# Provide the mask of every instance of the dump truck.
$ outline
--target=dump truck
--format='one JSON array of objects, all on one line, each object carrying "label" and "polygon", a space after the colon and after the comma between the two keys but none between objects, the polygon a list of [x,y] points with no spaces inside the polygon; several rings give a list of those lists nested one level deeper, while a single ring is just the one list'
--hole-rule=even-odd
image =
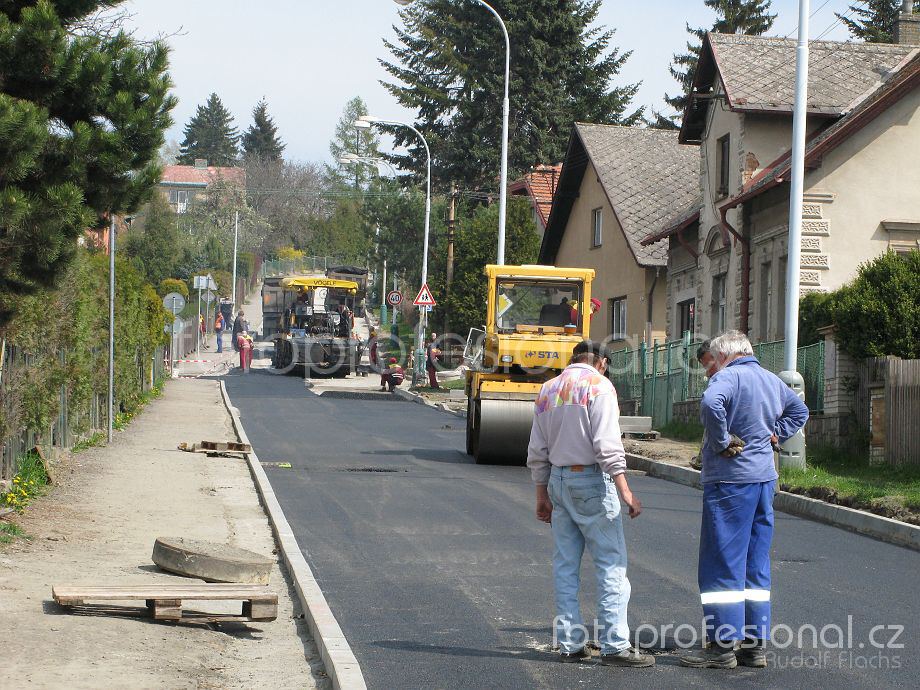
[{"label": "dump truck", "polygon": [[466,380],[467,412],[466,447],[477,463],[523,463],[526,458],[535,400],[542,384],[560,373],[568,364],[575,345],[589,336],[591,287],[595,274],[593,269],[532,266],[486,265],[485,272],[488,283],[488,302],[485,329],[471,329],[464,355],[469,367]]},{"label": "dump truck", "polygon": [[288,370],[294,366],[303,367],[305,376],[328,376],[343,377],[355,371],[360,358],[361,343],[353,335],[353,314],[350,305],[358,289],[356,282],[312,276],[289,276],[281,280],[281,315],[273,338],[274,346],[272,364],[275,369]]}]

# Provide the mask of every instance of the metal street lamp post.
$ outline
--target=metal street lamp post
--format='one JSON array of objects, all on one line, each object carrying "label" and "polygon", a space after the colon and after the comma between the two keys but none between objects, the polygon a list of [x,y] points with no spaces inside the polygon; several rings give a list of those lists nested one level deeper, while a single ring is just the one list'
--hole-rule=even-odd
[{"label": "metal street lamp post", "polygon": [[[502,30],[505,43],[505,75],[504,86],[500,181],[499,210],[499,220],[497,264],[503,265],[505,260],[506,217],[507,195],[507,181],[510,101],[509,96],[510,72],[510,40],[506,25],[496,10],[483,0],[473,0],[486,8],[497,20]],[[393,0],[400,6],[409,6],[415,0]]]},{"label": "metal street lamp post", "polygon": [[[375,124],[405,127],[415,133],[421,141],[426,151],[426,195],[424,229],[421,284],[426,286],[428,278],[428,260],[431,202],[431,158],[430,151],[427,141],[421,132],[411,125],[405,122],[385,120],[369,116],[363,116],[354,122],[354,126],[360,128],[368,128]],[[426,328],[427,310],[420,308],[419,321],[417,336],[414,376],[415,382],[419,381],[424,371],[424,341]]]}]

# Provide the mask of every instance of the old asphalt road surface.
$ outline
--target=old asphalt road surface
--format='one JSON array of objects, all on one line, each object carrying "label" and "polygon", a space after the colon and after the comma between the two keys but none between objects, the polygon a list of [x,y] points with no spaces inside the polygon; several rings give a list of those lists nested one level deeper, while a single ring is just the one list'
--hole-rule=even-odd
[{"label": "old asphalt road surface", "polygon": [[[279,376],[257,369],[242,377],[236,370],[226,377],[227,389],[258,452],[299,543],[351,645],[371,688],[600,688],[623,684],[644,687],[753,685],[780,688],[920,686],[918,577],[920,554],[784,514],[777,514],[773,588],[775,625],[813,626],[819,637],[816,649],[811,628],[773,658],[769,670],[702,671],[680,668],[673,653],[660,653],[655,669],[627,670],[588,664],[559,664],[550,649],[552,608],[551,539],[548,528],[532,518],[532,489],[525,468],[476,466],[464,453],[464,421],[431,408],[388,398],[356,399],[352,393],[314,395],[297,376]],[[632,594],[629,623],[664,628],[663,639],[655,640],[649,626],[640,631],[641,639],[659,648],[674,649],[676,627],[684,624],[677,637],[685,641],[701,625],[695,570],[701,492],[641,475],[629,477],[646,510],[626,526]],[[586,556],[583,610],[590,616],[594,579]],[[779,643],[788,644],[789,629],[781,630]],[[269,465],[289,461],[290,470]],[[877,649],[889,642],[903,647]]]}]

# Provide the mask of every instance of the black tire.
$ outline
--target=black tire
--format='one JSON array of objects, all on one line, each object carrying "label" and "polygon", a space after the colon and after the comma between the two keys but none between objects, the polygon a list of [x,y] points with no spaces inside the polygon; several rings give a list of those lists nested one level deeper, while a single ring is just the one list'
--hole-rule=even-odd
[{"label": "black tire", "polygon": [[473,456],[475,447],[474,440],[474,424],[475,418],[474,401],[471,397],[468,401],[466,427],[466,454]]}]

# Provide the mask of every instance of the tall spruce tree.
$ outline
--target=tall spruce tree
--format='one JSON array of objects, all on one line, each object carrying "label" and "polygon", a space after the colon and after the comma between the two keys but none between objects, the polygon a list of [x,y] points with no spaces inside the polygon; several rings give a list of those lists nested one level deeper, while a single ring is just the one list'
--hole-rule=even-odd
[{"label": "tall spruce tree", "polygon": [[280,160],[285,146],[277,135],[278,128],[268,114],[266,101],[262,99],[253,110],[253,123],[242,136],[242,146],[244,158],[273,162]]},{"label": "tall spruce tree", "polygon": [[[503,36],[493,16],[478,5],[447,0],[420,0],[400,12],[402,26],[394,26],[396,40],[384,42],[393,59],[380,61],[393,80],[383,84],[401,105],[415,112],[416,125],[427,136],[434,159],[434,183],[443,190],[451,180],[466,188],[496,189],[498,184],[505,54]],[[630,54],[611,46],[613,31],[595,25],[601,0],[497,0],[491,3],[507,23],[511,43],[510,128],[509,177],[539,164],[561,161],[575,120],[630,125],[641,119],[641,111],[629,112],[629,105],[639,85],[611,86]],[[403,128],[391,130],[397,143],[408,146],[408,155],[393,157],[394,162],[420,176],[424,169],[424,151],[414,135]]]},{"label": "tall spruce tree", "polygon": [[7,324],[16,308],[16,297],[54,283],[75,253],[78,238],[87,228],[104,226],[110,213],[134,212],[145,200],[159,179],[158,154],[176,100],[169,94],[168,51],[160,42],[144,46],[120,31],[104,34],[73,31],[73,27],[100,9],[120,4],[117,0],[104,2],[40,0],[0,3],[0,273],[0,329]]},{"label": "tall spruce tree", "polygon": [[184,139],[180,145],[180,155],[176,158],[180,165],[193,165],[196,159],[204,159],[212,166],[233,166],[239,155],[238,146],[240,139],[239,132],[233,124],[233,118],[216,93],[212,93],[204,106],[199,106],[195,115],[184,128]]},{"label": "tall spruce tree", "polygon": [[[762,35],[771,28],[777,15],[768,13],[771,7],[771,0],[704,0],[705,5],[717,13],[717,17],[710,30],[716,33],[733,33],[749,35]],[[675,95],[665,95],[665,101],[677,113],[673,116],[655,113],[656,118],[653,125],[666,128],[678,128],[687,103],[700,53],[702,40],[708,30],[702,28],[692,28],[688,23],[686,29],[693,37],[687,44],[687,52],[674,55],[669,71],[681,87],[681,92]]]},{"label": "tall spruce tree", "polygon": [[[837,18],[848,28],[850,34],[855,38],[870,43],[892,43],[894,39],[894,29],[903,4],[901,0],[867,0],[858,4],[851,5],[845,13],[836,13]],[[914,6],[913,13],[920,13],[920,2]]]},{"label": "tall spruce tree", "polygon": [[331,140],[329,148],[334,164],[325,166],[328,181],[331,185],[340,187],[350,185],[364,189],[376,172],[367,164],[343,164],[339,159],[348,154],[364,157],[375,158],[379,157],[379,137],[374,128],[361,129],[354,127],[354,123],[359,117],[368,115],[368,109],[362,98],[356,97],[347,102],[336,126],[334,138]]}]

